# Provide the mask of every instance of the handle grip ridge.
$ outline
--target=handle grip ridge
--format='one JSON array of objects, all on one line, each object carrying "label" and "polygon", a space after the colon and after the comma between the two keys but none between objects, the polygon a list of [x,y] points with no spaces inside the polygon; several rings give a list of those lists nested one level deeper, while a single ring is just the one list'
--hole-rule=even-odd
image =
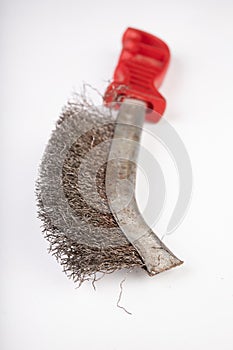
[{"label": "handle grip ridge", "polygon": [[123,47],[119,59],[117,66],[115,70],[112,83],[108,87],[105,93],[104,100],[106,105],[109,105],[113,102],[123,102],[125,98],[131,98],[141,100],[147,103],[148,108],[149,108],[157,113],[147,114],[146,119],[155,122],[159,120],[165,109],[166,105],[166,101],[162,95],[157,91],[162,82],[168,67],[170,56],[170,52],[168,47],[163,41],[156,37],[143,31],[132,28],[128,28],[123,35],[122,42]]}]

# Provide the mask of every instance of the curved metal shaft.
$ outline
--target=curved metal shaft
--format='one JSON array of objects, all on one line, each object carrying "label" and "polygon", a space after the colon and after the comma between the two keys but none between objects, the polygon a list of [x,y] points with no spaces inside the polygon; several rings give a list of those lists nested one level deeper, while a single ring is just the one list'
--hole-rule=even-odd
[{"label": "curved metal shaft", "polygon": [[108,159],[106,174],[106,193],[111,211],[123,233],[138,252],[149,274],[153,275],[183,263],[162,243],[162,242],[155,234],[146,223],[139,211],[135,197],[136,163],[140,146],[140,139],[145,115],[146,107],[145,103],[137,100],[128,99],[121,106],[117,119],[113,138]]}]

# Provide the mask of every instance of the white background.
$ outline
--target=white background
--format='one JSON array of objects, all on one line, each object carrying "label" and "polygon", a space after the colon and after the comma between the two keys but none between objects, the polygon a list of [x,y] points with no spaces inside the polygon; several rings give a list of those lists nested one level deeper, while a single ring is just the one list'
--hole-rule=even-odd
[{"label": "white background", "polygon": [[[206,0],[180,1],[154,0],[133,1],[47,0],[36,1],[22,0],[1,0],[0,36],[1,40],[1,154],[1,218],[0,222],[1,232],[0,257],[1,269],[1,350],[71,350],[82,349],[86,350],[193,349],[204,348],[228,350],[233,348],[232,322],[233,318],[233,238],[232,223],[233,173],[232,160],[233,138],[233,2]],[[183,266],[151,278],[142,271],[130,273],[125,283],[121,303],[132,312],[132,317],[116,307],[120,283],[126,272],[120,272],[107,276],[98,283],[96,292],[88,283],[77,289],[66,277],[52,256],[47,254],[47,243],[41,235],[40,223],[36,216],[34,185],[40,160],[51,131],[63,105],[74,89],[79,91],[85,80],[103,92],[106,86],[106,81],[111,78],[121,47],[120,39],[123,32],[130,25],[159,36],[168,43],[172,53],[172,61],[161,91],[168,101],[165,117],[175,128],[187,147],[192,163],[194,179],[193,197],[189,211],[184,221],[174,234],[165,238],[165,242],[185,262]],[[139,203],[142,198],[139,184]]]}]

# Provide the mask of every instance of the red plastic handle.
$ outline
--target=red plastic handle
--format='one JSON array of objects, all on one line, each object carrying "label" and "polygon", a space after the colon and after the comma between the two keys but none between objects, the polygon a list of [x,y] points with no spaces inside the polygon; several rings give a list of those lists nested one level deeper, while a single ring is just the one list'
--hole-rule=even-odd
[{"label": "red plastic handle", "polygon": [[146,119],[152,121],[157,122],[160,118],[164,111],[166,106],[166,101],[158,91],[157,89],[161,83],[167,70],[170,58],[170,54],[168,46],[163,41],[152,35],[136,29],[128,28],[125,32],[122,39],[123,47],[113,78],[113,82],[110,84],[105,93],[104,100],[106,105],[110,105],[111,103],[116,101],[121,102],[126,98],[132,98],[145,101],[150,109],[153,109],[156,113],[147,114]]}]

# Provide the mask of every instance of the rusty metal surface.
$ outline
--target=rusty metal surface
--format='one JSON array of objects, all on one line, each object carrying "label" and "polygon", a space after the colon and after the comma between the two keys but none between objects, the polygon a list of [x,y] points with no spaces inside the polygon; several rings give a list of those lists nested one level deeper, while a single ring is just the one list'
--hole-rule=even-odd
[{"label": "rusty metal surface", "polygon": [[144,103],[136,100],[131,100],[127,99],[122,105],[118,115],[113,138],[109,154],[106,172],[106,192],[110,208],[120,228],[126,237],[138,252],[144,262],[149,274],[154,275],[183,263],[173,254],[147,225],[139,211],[135,197],[136,164],[140,147],[140,140],[145,114],[146,107]]}]

